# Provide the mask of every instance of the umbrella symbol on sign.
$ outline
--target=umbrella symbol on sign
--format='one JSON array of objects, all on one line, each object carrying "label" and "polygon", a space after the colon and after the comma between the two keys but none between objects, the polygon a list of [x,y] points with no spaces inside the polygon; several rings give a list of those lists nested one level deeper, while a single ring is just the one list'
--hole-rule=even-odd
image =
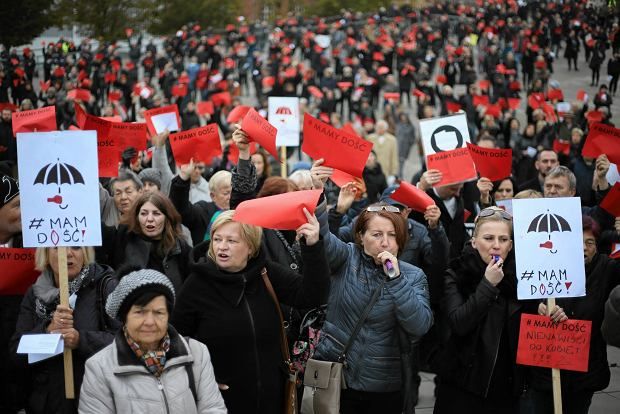
[{"label": "umbrella symbol on sign", "polygon": [[558,252],[553,250],[553,243],[551,240],[551,233],[556,231],[558,232],[571,231],[571,227],[566,219],[559,215],[551,213],[547,209],[547,213],[536,216],[529,225],[527,232],[548,233],[548,241],[539,245],[539,247],[549,249],[550,253],[554,254]]},{"label": "umbrella symbol on sign", "polygon": [[71,165],[61,162],[58,158],[56,163],[51,163],[44,166],[38,173],[33,184],[41,184],[45,185],[54,184],[58,186],[58,194],[52,198],[48,198],[47,202],[58,204],[60,209],[66,209],[69,204],[62,205],[61,185],[66,184],[85,184],[82,174],[76,168]]}]

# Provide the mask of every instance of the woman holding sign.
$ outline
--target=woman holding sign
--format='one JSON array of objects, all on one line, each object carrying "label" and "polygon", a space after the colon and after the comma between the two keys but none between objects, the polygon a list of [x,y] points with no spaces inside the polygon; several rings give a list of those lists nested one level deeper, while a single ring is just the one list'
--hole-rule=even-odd
[{"label": "woman holding sign", "polygon": [[[587,372],[561,370],[562,406],[565,414],[587,414],[589,409],[594,392],[606,389],[610,381],[610,372],[606,346],[601,330],[604,314],[605,303],[614,287],[620,285],[620,262],[598,252],[598,246],[600,230],[598,223],[588,216],[583,216],[583,249],[586,278],[586,296],[570,298],[556,299],[556,306],[551,315],[552,320],[559,323],[571,319],[592,321]],[[553,402],[551,370],[547,368],[528,367],[527,383],[528,389],[525,399],[527,406],[520,412],[530,414],[548,413],[553,411]],[[539,315],[547,315],[547,306],[541,302],[538,307]]]},{"label": "woman holding sign", "polygon": [[27,413],[60,413],[64,414],[77,413],[78,397],[86,360],[113,341],[113,333],[120,326],[105,316],[104,301],[117,284],[111,268],[94,263],[94,250],[90,247],[69,247],[67,251],[67,259],[70,302],[70,307],[60,305],[58,256],[56,248],[38,248],[35,257],[37,268],[43,272],[24,297],[11,346],[14,354],[23,335],[32,334],[60,333],[65,346],[73,350],[73,365],[75,384],[76,400],[65,399],[63,358],[62,354],[30,365],[20,354],[18,361],[29,374]]},{"label": "woman holding sign", "polygon": [[481,211],[476,219],[471,245],[465,247],[460,257],[452,260],[446,274],[443,300],[441,308],[449,330],[443,353],[439,358],[438,365],[442,381],[438,386],[434,413],[518,413],[522,376],[515,365],[521,305],[517,303],[517,287],[512,237],[512,215],[497,207],[489,207]]}]

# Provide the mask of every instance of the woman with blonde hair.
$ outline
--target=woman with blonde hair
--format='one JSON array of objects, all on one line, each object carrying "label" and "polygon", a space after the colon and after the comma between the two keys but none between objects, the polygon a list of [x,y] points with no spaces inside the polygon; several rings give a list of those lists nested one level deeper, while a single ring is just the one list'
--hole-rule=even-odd
[{"label": "woman with blonde hair", "polygon": [[326,261],[317,219],[303,209],[308,221],[296,230],[301,246],[301,255],[305,265],[302,274],[267,259],[261,248],[262,228],[234,221],[234,211],[223,211],[214,221],[210,230],[210,239],[195,247],[190,257],[190,275],[180,291],[171,321],[181,334],[190,336],[207,345],[211,354],[216,379],[219,384],[229,413],[281,413],[284,405],[284,388],[286,377],[283,369],[284,357],[280,349],[281,327],[276,304],[269,291],[271,286],[279,302],[296,307],[315,307],[325,302],[329,286],[329,269]]},{"label": "woman with blonde hair", "polygon": [[[69,306],[60,305],[58,248],[38,248],[35,255],[36,265],[41,274],[37,280],[29,289],[23,299],[16,327],[16,331],[11,341],[11,351],[21,368],[28,372],[30,381],[27,385],[28,393],[26,406],[28,413],[76,413],[82,379],[86,360],[113,341],[113,333],[120,326],[106,316],[104,306],[107,297],[117,284],[110,267],[100,265],[94,262],[94,251],[92,247],[67,247],[67,266],[69,286]],[[62,335],[64,346],[72,350],[76,400],[65,399],[63,358],[62,354],[30,365],[25,355],[15,354],[22,335],[56,333]]]}]

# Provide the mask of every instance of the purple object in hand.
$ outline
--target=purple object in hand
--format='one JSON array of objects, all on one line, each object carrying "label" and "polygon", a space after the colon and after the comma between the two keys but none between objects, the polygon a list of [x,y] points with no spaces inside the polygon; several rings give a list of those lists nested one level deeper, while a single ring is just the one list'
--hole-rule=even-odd
[{"label": "purple object in hand", "polygon": [[391,278],[394,278],[395,276],[395,270],[393,265],[391,261],[390,260],[386,260],[385,265],[387,275]]}]

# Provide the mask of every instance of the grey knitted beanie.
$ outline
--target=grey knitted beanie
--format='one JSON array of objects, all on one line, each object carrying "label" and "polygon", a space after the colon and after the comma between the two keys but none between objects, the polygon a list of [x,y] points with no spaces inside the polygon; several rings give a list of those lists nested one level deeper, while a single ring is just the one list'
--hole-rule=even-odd
[{"label": "grey knitted beanie", "polygon": [[154,291],[159,292],[163,295],[173,304],[175,300],[175,292],[172,282],[163,274],[155,270],[149,269],[144,269],[132,272],[123,277],[113,292],[108,297],[106,303],[106,311],[109,316],[114,319],[121,319],[119,312],[122,309],[128,310],[132,304],[138,297],[138,293],[143,293],[147,291]]},{"label": "grey knitted beanie", "polygon": [[161,171],[158,170],[154,168],[146,168],[139,173],[139,177],[143,183],[146,181],[154,183],[158,188],[161,188],[161,175],[162,177]]}]

